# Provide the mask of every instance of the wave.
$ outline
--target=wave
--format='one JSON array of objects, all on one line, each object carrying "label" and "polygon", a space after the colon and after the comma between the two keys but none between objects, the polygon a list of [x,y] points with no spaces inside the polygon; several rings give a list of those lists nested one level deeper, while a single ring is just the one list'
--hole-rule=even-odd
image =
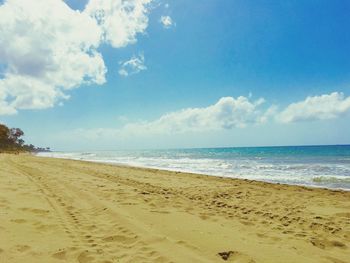
[{"label": "wave", "polygon": [[39,156],[81,160],[142,167],[193,173],[227,177],[247,179],[278,183],[318,186],[333,188],[350,189],[350,164],[343,162],[344,157],[339,161],[330,158],[324,159],[315,158],[307,159],[303,158],[293,159],[269,158],[260,159],[255,156],[234,158],[226,156],[222,154],[222,158],[215,157],[211,158],[195,155],[188,154],[168,153],[152,151],[146,152],[136,151],[134,152],[62,152],[40,153]]},{"label": "wave", "polygon": [[342,177],[344,178],[337,177],[323,176],[320,176],[312,178],[312,181],[316,183],[345,183],[350,184],[350,177]]}]

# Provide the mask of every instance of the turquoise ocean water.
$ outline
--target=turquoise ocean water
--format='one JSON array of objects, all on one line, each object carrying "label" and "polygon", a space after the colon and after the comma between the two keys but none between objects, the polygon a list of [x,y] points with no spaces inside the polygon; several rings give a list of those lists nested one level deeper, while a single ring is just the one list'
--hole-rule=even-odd
[{"label": "turquoise ocean water", "polygon": [[221,148],[180,149],[158,150],[99,151],[79,152],[61,152],[39,153],[40,156],[73,159],[153,168],[196,173],[218,176],[249,179],[278,183],[292,184],[350,190],[350,145],[335,145],[333,146],[294,146],[272,147],[243,147]]}]

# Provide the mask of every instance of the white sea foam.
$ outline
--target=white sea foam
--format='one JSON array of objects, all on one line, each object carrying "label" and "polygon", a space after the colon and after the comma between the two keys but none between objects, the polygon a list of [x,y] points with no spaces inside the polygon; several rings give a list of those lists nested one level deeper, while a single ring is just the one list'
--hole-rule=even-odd
[{"label": "white sea foam", "polygon": [[233,157],[224,153],[220,152],[216,154],[210,151],[201,150],[200,153],[196,152],[165,151],[103,152],[61,152],[39,153],[40,156],[71,159],[141,167],[145,167],[176,171],[204,174],[218,176],[256,180],[277,183],[281,183],[345,189],[350,190],[350,159],[346,157],[336,158],[323,158],[296,156],[289,156],[281,158],[280,156],[253,156],[255,155]]}]

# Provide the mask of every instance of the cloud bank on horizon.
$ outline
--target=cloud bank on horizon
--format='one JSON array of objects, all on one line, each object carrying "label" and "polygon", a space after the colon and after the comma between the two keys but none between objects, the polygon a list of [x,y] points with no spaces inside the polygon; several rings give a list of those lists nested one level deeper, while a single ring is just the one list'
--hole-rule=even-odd
[{"label": "cloud bank on horizon", "polygon": [[[88,84],[94,84],[101,85],[105,83],[107,69],[102,55],[97,48],[104,43],[116,48],[122,48],[137,41],[137,35],[144,33],[148,25],[148,14],[152,0],[134,0],[130,1],[114,0],[90,0],[83,11],[73,10],[64,2],[60,0],[37,0],[33,1],[15,0],[8,0],[0,6],[0,61],[4,68],[0,82],[0,115],[8,115],[13,114],[22,109],[43,109],[52,107],[69,98],[66,91]],[[139,71],[146,68],[140,64],[136,64]],[[132,60],[125,65],[134,65]]]},{"label": "cloud bank on horizon", "polygon": [[205,132],[225,130],[229,130],[235,128],[244,128],[250,125],[253,126],[260,125],[269,122],[274,122],[283,124],[304,121],[314,121],[334,119],[350,112],[350,97],[345,97],[343,93],[334,92],[332,93],[319,96],[307,97],[305,100],[293,103],[280,110],[277,105],[271,105],[267,107],[263,107],[266,102],[264,98],[260,98],[254,101],[248,97],[240,96],[236,98],[232,97],[221,97],[215,104],[200,108],[187,108],[165,114],[153,121],[141,121],[127,124],[121,128],[117,129],[102,128],[94,129],[80,129],[73,131],[73,133],[87,139],[95,139],[103,137],[122,137],[122,138],[135,136],[190,133],[193,132]]}]

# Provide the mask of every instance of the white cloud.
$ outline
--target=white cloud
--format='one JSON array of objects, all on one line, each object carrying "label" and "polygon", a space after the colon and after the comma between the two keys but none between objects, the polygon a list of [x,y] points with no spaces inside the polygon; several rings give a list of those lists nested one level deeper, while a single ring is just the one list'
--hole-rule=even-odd
[{"label": "white cloud", "polygon": [[152,0],[130,0],[126,1],[120,0],[90,0],[85,10],[86,13],[95,18],[102,29],[104,41],[111,44],[114,47],[123,47],[129,44],[136,42],[136,34],[144,32],[148,25],[148,7]]},{"label": "white cloud", "polygon": [[163,27],[167,29],[171,27],[174,23],[171,17],[169,16],[161,16],[160,21],[159,19],[160,23],[164,26]]},{"label": "white cloud", "polygon": [[72,9],[61,0],[8,0],[0,6],[0,60],[3,65],[0,80],[0,115],[16,113],[18,109],[42,109],[54,106],[69,97],[66,92],[83,84],[105,84],[105,75],[107,70],[102,55],[96,50],[102,42],[106,42],[115,47],[121,47],[136,41],[136,35],[146,29],[148,21],[147,14],[147,7],[151,0],[133,0],[127,1],[117,0],[89,1],[87,9],[81,12]]},{"label": "white cloud", "polygon": [[16,110],[12,107],[7,104],[9,103],[6,103],[6,99],[5,101],[7,95],[6,95],[4,90],[2,89],[1,88],[1,83],[0,86],[0,115],[11,115],[16,113]]},{"label": "white cloud", "polygon": [[174,112],[165,114],[155,121],[149,122],[129,124],[124,127],[124,129],[131,130],[141,130],[147,133],[178,133],[202,131],[208,131],[226,129],[231,129],[236,127],[241,128],[249,124],[254,124],[259,123],[262,113],[259,109],[259,106],[264,103],[264,99],[260,99],[256,101],[251,101],[245,97],[241,96],[237,98],[229,97],[223,97],[216,103],[207,107],[199,108],[189,108]]},{"label": "white cloud", "polygon": [[248,97],[241,96],[236,98],[230,97],[221,97],[215,104],[200,108],[188,108],[165,114],[153,121],[141,121],[129,123],[117,129],[104,128],[92,129],[80,129],[73,132],[74,136],[78,136],[87,139],[110,138],[117,138],[122,139],[133,138],[151,135],[165,135],[208,132],[213,131],[228,130],[236,128],[243,128],[252,125],[260,125],[269,122],[276,122],[285,123],[294,121],[313,120],[322,120],[335,118],[346,112],[350,111],[350,97],[345,98],[342,93],[335,92],[328,95],[324,95],[312,97],[307,97],[304,101],[291,104],[280,112],[275,104],[268,107],[262,107],[265,102],[263,98],[253,101],[250,96]]},{"label": "white cloud", "polygon": [[323,120],[332,119],[336,118],[350,110],[350,97],[345,97],[343,93],[338,92],[334,92],[330,94],[319,95],[321,96],[308,97],[303,101],[292,103],[276,116],[277,120],[283,123],[287,123],[301,121],[306,121]]},{"label": "white cloud", "polygon": [[121,76],[127,77],[127,76],[135,74],[147,69],[147,68],[144,64],[145,59],[143,54],[139,54],[138,56],[132,56],[132,58],[126,61],[122,61],[118,63],[121,65],[121,66],[118,72]]},{"label": "white cloud", "polygon": [[45,108],[53,106],[57,100],[68,97],[63,94],[65,90],[72,89],[83,83],[94,83],[101,84],[105,82],[105,76],[106,69],[102,58],[96,49],[100,42],[101,31],[94,20],[86,15],[71,9],[62,1],[50,0],[23,1],[19,0],[7,0],[0,8],[0,60],[6,63],[6,69],[3,77],[0,81],[0,90],[2,90],[2,107],[7,108],[9,113],[15,113],[17,109]]},{"label": "white cloud", "polygon": [[165,114],[156,120],[152,121],[148,121],[129,123],[118,129],[113,129],[103,128],[86,130],[84,129],[77,130],[73,133],[78,136],[88,139],[93,139],[105,137],[125,138],[132,136],[138,136],[164,134],[175,134],[193,132],[201,132],[216,131],[225,129],[242,128],[248,125],[260,124],[265,113],[265,110],[260,110],[260,106],[264,103],[264,99],[259,99],[255,101],[251,101],[245,97],[241,96],[237,98],[229,97],[223,97],[216,103],[207,107],[199,108],[189,108]]},{"label": "white cloud", "polygon": [[121,115],[117,117],[117,121],[120,122],[124,122],[124,123],[128,121],[128,117],[123,115]]}]

